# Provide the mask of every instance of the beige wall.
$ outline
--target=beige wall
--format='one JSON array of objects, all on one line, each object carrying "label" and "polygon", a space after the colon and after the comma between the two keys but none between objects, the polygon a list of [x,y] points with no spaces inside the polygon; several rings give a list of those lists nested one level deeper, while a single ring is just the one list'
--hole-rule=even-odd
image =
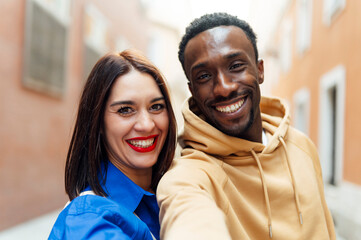
[{"label": "beige wall", "polygon": [[83,81],[82,77],[83,65],[83,17],[85,4],[91,2],[108,18],[110,25],[110,40],[111,48],[114,48],[116,36],[124,35],[131,45],[145,52],[147,48],[148,40],[146,30],[148,25],[138,1],[114,0],[109,1],[91,0],[81,0],[71,1],[67,57],[66,88],[64,96],[60,98],[55,98],[23,87],[22,80],[25,8],[26,0],[0,0],[0,76],[0,176],[0,230],[4,229],[29,219],[62,207],[67,200],[64,189],[63,177],[66,154],[76,113],[77,105]]}]

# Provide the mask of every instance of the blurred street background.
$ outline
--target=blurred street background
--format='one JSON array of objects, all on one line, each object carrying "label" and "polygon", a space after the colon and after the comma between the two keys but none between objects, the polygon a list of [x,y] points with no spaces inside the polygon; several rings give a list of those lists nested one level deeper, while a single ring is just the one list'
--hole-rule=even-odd
[{"label": "blurred street background", "polygon": [[265,80],[261,87],[262,94],[277,96],[287,99],[292,112],[292,125],[304,132],[313,140],[319,151],[325,185],[325,193],[337,230],[338,240],[361,240],[361,125],[358,121],[361,117],[361,95],[358,91],[361,87],[361,0],[135,0],[0,0],[0,240],[27,239],[47,239],[57,215],[67,201],[63,179],[66,156],[81,90],[89,72],[97,60],[106,53],[121,51],[128,48],[137,48],[156,64],[168,81],[180,130],[183,123],[180,112],[182,104],[189,95],[185,77],[177,57],[178,45],[186,27],[193,19],[206,13],[227,12],[249,22],[258,36],[259,55],[265,62]]}]

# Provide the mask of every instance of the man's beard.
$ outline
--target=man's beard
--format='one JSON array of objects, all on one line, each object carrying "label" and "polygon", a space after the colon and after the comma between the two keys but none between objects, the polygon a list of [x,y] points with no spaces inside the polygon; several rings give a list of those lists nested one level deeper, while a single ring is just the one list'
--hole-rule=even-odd
[{"label": "man's beard", "polygon": [[[216,122],[213,122],[213,126],[215,127],[222,132],[228,135],[239,138],[243,138],[242,137],[247,130],[253,125],[254,121],[254,109],[251,109],[250,113],[250,117],[246,125],[243,129],[235,128],[237,129],[230,128],[226,128]],[[237,122],[236,125],[238,126]]]}]

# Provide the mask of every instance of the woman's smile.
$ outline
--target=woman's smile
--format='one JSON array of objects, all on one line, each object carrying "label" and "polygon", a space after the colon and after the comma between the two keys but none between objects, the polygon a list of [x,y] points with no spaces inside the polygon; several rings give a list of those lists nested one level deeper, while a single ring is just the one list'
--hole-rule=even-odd
[{"label": "woman's smile", "polygon": [[126,141],[129,146],[134,150],[138,152],[149,152],[155,149],[155,148],[157,144],[157,140],[159,135],[151,135],[153,136],[143,137],[139,137],[128,139]]}]

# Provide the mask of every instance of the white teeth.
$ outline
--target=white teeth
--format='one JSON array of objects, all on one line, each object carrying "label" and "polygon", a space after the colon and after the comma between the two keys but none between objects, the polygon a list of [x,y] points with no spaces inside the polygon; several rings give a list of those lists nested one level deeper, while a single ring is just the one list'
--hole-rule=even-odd
[{"label": "white teeth", "polygon": [[216,110],[223,113],[232,113],[236,111],[241,107],[244,102],[244,99],[240,100],[240,101],[236,103],[225,107],[219,106],[216,107]]},{"label": "white teeth", "polygon": [[129,140],[129,143],[137,147],[144,148],[146,148],[152,146],[154,142],[155,138],[151,138],[153,139],[141,140]]}]

